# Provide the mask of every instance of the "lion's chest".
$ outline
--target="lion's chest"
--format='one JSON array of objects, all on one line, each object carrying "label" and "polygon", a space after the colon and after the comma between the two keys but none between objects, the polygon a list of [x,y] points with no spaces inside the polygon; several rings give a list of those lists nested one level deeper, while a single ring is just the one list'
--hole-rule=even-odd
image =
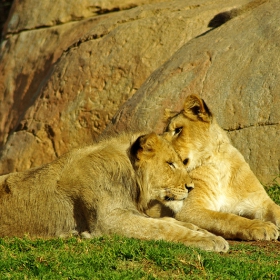
[{"label": "lion's chest", "polygon": [[191,176],[194,181],[195,189],[189,194],[193,201],[200,201],[206,207],[210,210],[216,211],[227,212],[231,212],[236,206],[237,201],[234,192],[230,186],[231,175],[230,169],[230,165],[218,159],[213,162],[206,165],[201,166],[191,172]]}]

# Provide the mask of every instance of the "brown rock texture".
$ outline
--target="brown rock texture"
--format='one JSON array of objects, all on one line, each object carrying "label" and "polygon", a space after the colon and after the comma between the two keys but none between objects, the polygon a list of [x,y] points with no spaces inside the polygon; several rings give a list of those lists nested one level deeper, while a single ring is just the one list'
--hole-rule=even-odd
[{"label": "brown rock texture", "polygon": [[166,107],[176,110],[180,110],[187,95],[194,93],[198,94],[204,99],[217,118],[220,125],[228,132],[233,143],[241,152],[261,182],[267,184],[280,175],[280,83],[280,59],[279,55],[280,37],[279,29],[280,19],[280,12],[277,1],[270,1],[253,10],[229,21],[220,27],[193,39],[180,48],[171,58],[151,75],[137,92],[120,110],[106,131],[111,133],[135,126],[139,129],[146,127],[160,132],[165,128],[162,116]]},{"label": "brown rock texture", "polygon": [[0,104],[0,174],[27,169],[50,161],[74,147],[90,143],[100,135],[127,130],[145,128],[161,132],[164,127],[162,120],[164,108],[180,109],[186,96],[193,92],[202,96],[215,114],[222,127],[227,130],[234,144],[244,155],[262,182],[266,183],[280,174],[280,144],[279,135],[280,117],[279,104],[280,100],[278,80],[279,76],[279,11],[276,0],[272,0],[248,10],[244,9],[234,18],[214,30],[207,25],[218,13],[236,8],[250,2],[245,0],[217,1],[201,0],[181,1],[112,1],[43,1],[39,6],[35,0],[16,1],[13,5],[4,29],[0,60]]}]

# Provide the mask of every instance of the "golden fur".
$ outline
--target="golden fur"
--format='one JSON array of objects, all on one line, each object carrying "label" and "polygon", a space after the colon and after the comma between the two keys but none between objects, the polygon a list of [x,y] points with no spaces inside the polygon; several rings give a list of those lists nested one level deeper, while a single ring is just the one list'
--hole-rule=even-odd
[{"label": "golden fur", "polygon": [[232,146],[226,134],[216,122],[205,102],[196,95],[191,95],[186,98],[183,110],[178,113],[167,112],[169,122],[164,137],[170,141],[183,160],[195,186],[194,190],[188,196],[181,211],[176,214],[176,219],[193,223],[216,234],[228,239],[257,240],[276,240],[279,235],[278,228],[280,224],[280,207],[273,202],[255,176],[239,151]]},{"label": "golden fur", "polygon": [[64,236],[74,232],[89,237],[115,233],[130,237],[145,239],[160,239],[179,242],[207,250],[222,251],[227,251],[228,245],[225,240],[193,225],[177,221],[172,218],[158,219],[147,216],[151,202],[156,201],[175,212],[179,210],[193,185],[181,160],[168,141],[152,133],[141,136],[137,134],[121,136],[102,141],[95,145],[73,150],[54,161],[41,167],[22,172],[0,176],[0,236],[23,236],[27,234],[32,237],[45,237]]}]

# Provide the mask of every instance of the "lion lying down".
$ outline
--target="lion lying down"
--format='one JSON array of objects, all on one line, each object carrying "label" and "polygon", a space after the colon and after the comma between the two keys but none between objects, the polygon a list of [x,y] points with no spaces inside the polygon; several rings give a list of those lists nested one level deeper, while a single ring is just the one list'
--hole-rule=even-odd
[{"label": "lion lying down", "polygon": [[141,136],[137,134],[121,136],[102,141],[98,144],[71,151],[52,162],[41,167],[22,172],[0,176],[0,236],[23,236],[27,234],[32,237],[48,237],[61,236],[75,231],[88,236],[98,236],[104,234],[117,234],[142,239],[160,239],[179,242],[207,250],[228,251],[228,243],[222,238],[200,229],[193,225],[177,221],[172,218],[158,219],[149,217],[146,213],[149,209],[150,202],[156,201],[176,212],[181,208],[189,190],[193,187],[190,179],[181,160],[170,144],[161,137],[152,133]]},{"label": "lion lying down", "polygon": [[226,134],[217,123],[204,101],[195,95],[189,95],[186,100],[182,111],[175,113],[168,112],[169,120],[165,137],[171,142],[183,160],[189,173],[195,184],[195,188],[184,202],[184,207],[175,215],[178,220],[194,223],[198,226],[229,239],[258,240],[274,240],[278,238],[279,234],[278,230],[280,226],[280,207],[271,200],[239,151],[232,146]]}]

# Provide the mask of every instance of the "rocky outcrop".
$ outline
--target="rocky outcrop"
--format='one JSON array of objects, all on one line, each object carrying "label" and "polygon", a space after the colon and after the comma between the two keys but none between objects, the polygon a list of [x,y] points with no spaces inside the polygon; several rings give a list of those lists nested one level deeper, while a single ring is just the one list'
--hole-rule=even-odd
[{"label": "rocky outcrop", "polygon": [[209,32],[190,41],[183,46],[164,64],[151,75],[138,91],[121,109],[115,117],[112,124],[107,129],[110,133],[137,125],[138,129],[146,127],[159,131],[163,131],[165,123],[161,120],[165,106],[174,110],[181,110],[186,96],[192,93],[198,94],[204,99],[216,116],[220,125],[227,131],[233,143],[242,153],[263,184],[270,182],[280,175],[280,112],[279,108],[280,100],[280,60],[279,55],[280,35],[278,27],[280,23],[280,11],[277,7],[277,1],[271,1]]},{"label": "rocky outcrop", "polygon": [[236,17],[215,29],[208,27],[209,22],[220,12],[237,8],[249,2],[244,0],[225,1],[221,0],[215,2],[203,0],[181,1],[83,1],[83,6],[77,6],[76,1],[45,2],[30,16],[35,0],[25,0],[14,3],[4,31],[5,38],[1,46],[2,53],[0,63],[0,89],[4,94],[0,96],[0,132],[1,152],[0,173],[22,170],[50,161],[73,147],[89,143],[100,135],[128,129],[148,128],[160,132],[163,128],[162,116],[166,107],[179,110],[185,97],[191,93],[200,94],[211,108],[223,128],[228,130],[233,142],[242,152],[262,181],[266,183],[279,173],[279,129],[280,115],[276,108],[280,98],[278,93],[279,61],[277,54],[279,14],[276,0],[235,13]]}]

